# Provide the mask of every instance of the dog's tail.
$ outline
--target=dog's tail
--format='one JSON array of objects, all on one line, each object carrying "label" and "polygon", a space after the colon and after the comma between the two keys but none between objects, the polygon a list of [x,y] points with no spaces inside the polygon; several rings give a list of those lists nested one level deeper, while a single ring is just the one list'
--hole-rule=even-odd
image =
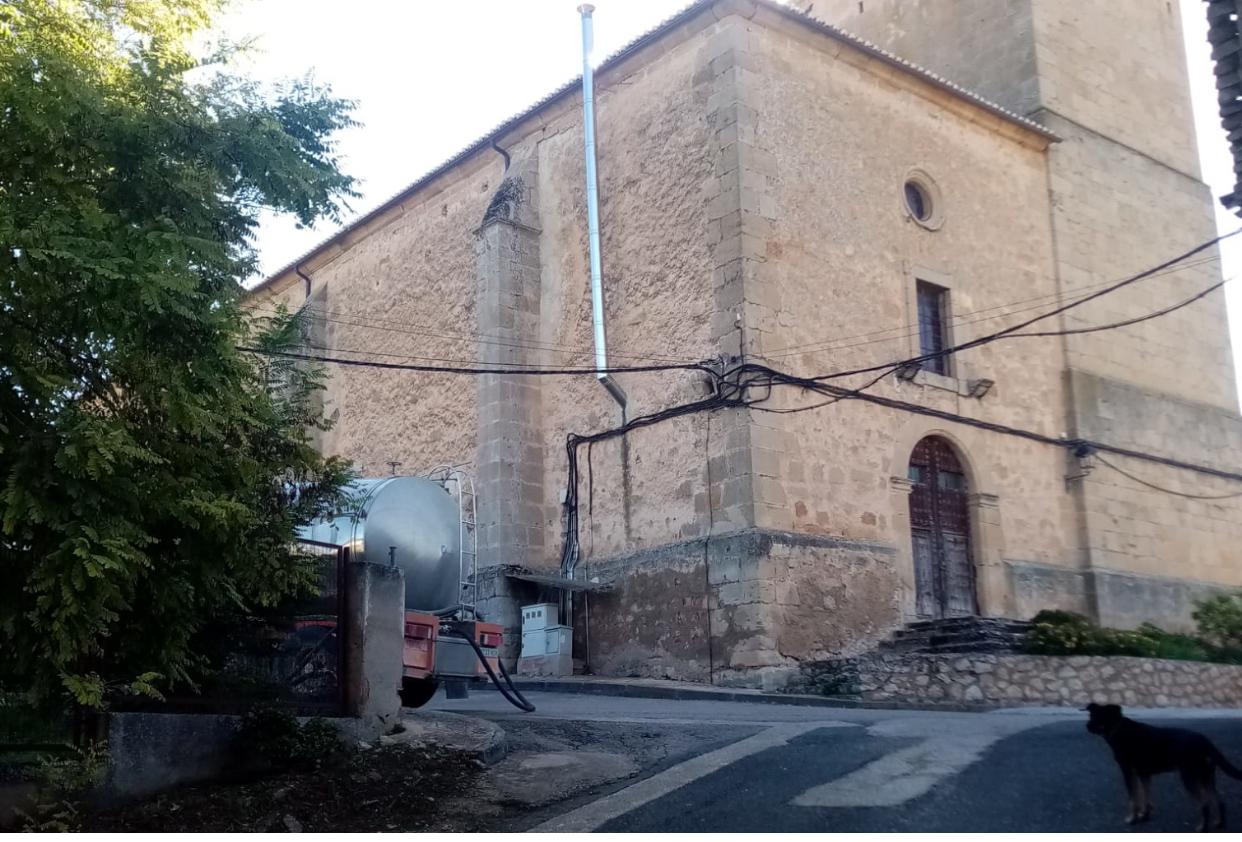
[{"label": "dog's tail", "polygon": [[1211,749],[1213,761],[1219,769],[1232,778],[1242,780],[1242,771],[1236,767],[1212,744]]}]

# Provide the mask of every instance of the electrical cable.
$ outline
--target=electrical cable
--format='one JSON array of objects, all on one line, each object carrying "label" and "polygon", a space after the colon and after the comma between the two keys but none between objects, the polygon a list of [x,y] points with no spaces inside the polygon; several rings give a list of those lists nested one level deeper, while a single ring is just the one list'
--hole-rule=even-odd
[{"label": "electrical cable", "polygon": [[[1158,318],[1193,304],[1234,279],[1230,278],[1214,284],[1198,293],[1177,303],[1140,316],[1100,325],[1055,331],[1015,333],[1002,338],[1042,337],[1083,334],[1124,327]],[[758,406],[759,411],[776,414],[789,414],[816,409],[831,405],[841,400],[854,397],[870,388],[894,371],[916,364],[918,360],[913,359],[905,363],[898,363],[886,368],[866,384],[855,389],[835,395],[832,399],[807,406],[781,409]],[[790,378],[783,373],[771,370],[768,375],[777,381],[813,390],[814,387],[797,378]]]},{"label": "electrical cable", "polygon": [[1161,486],[1143,479],[1121,468],[1115,464],[1105,459],[1097,453],[1093,453],[1094,458],[1102,464],[1119,474],[1139,484],[1160,492],[1188,499],[1209,501],[1229,499],[1242,497],[1242,491],[1232,493],[1208,495],[1187,493]]},{"label": "electrical cable", "polygon": [[[409,335],[458,340],[510,348],[585,357],[589,358],[593,351],[587,346],[567,346],[535,341],[528,342],[508,341],[490,334],[460,334],[435,332],[423,325],[355,314],[304,305],[303,309],[314,314],[319,321]],[[822,353],[905,339],[918,335],[918,322],[898,326],[778,348],[756,356],[762,359],[775,360],[797,355]],[[1060,292],[1004,303],[957,314],[951,326],[957,328],[993,320],[1040,308],[1053,299],[1060,299],[1116,282],[1104,281]],[[680,362],[686,359],[669,355],[624,353],[619,350],[610,350],[611,355],[622,359],[645,360],[663,362]],[[1148,277],[1161,276],[1220,261],[1219,254],[1155,273]],[[965,317],[1030,303],[1039,302],[1028,307],[973,319]],[[436,361],[457,362],[430,357],[358,351],[383,356]],[[283,312],[268,305],[253,308],[268,315],[279,315]],[[865,340],[841,345],[847,340],[861,338]],[[887,336],[895,331],[908,331]]]},{"label": "electrical cable", "polygon": [[[1178,256],[1091,294],[990,334],[937,351],[886,363],[808,377],[795,377],[755,363],[744,363],[732,373],[758,372],[776,377],[783,383],[811,388],[812,384],[867,373],[884,372],[862,389],[868,388],[890,373],[994,342],[1013,335],[1032,336],[1065,336],[1066,330],[1019,334],[1026,327],[1084,304],[1156,274],[1242,231],[1238,229],[1202,243]],[[684,370],[710,371],[704,363],[617,367],[604,372],[590,368],[564,368],[558,369],[524,368],[494,369],[475,367],[456,368],[385,363],[267,351],[250,347],[238,347],[242,351],[345,365],[456,374],[561,374],[614,373]],[[1134,319],[1098,326],[1093,330],[1101,330],[1125,326],[1166,314],[1195,301],[1209,293],[1210,289],[1197,296],[1166,309]],[[1069,329],[1073,332],[1084,332],[1085,329]]]},{"label": "electrical cable", "polygon": [[587,368],[506,368],[443,366],[389,363],[374,361],[358,360],[265,349],[249,346],[238,345],[238,351],[266,356],[358,367],[446,374],[481,375],[498,374],[545,376],[596,375],[603,373],[633,373],[683,370],[692,371],[697,370],[711,373],[711,369],[705,364],[676,364],[611,367],[607,369]]},{"label": "electrical cable", "polygon": [[[413,336],[471,342],[510,348],[589,357],[594,352],[589,346],[566,346],[533,340],[524,342],[484,333],[462,333],[440,332],[423,325],[371,316],[366,317],[355,314],[315,307],[306,304],[299,309],[312,314],[315,319],[322,322]],[[616,351],[609,349],[612,355],[624,358],[654,360],[669,362],[681,360],[677,357],[651,354],[627,354],[619,351],[626,346],[618,345]],[[253,310],[268,316],[283,315],[281,310],[268,304],[254,306]],[[697,318],[705,318],[710,314],[704,313]]]},{"label": "electrical cable", "polygon": [[[1145,271],[1138,273],[1075,301],[1068,303],[1006,328],[948,348],[910,358],[897,362],[870,366],[847,371],[836,372],[804,379],[815,381],[834,379],[879,371],[883,369],[895,370],[933,360],[990,343],[1011,335],[1029,326],[1097,299],[1156,274],[1198,253],[1242,232],[1241,228],[1204,242],[1177,256]],[[1051,331],[1044,334],[1050,336],[1060,335],[1063,333]]]},{"label": "electrical cable", "polygon": [[[364,349],[343,348],[317,345],[312,343],[301,343],[298,348],[335,354],[340,353],[375,356],[395,359],[416,360],[426,362],[437,362],[461,366],[505,366],[526,370],[548,370],[565,371],[567,366],[541,363],[533,364],[525,363],[493,362],[471,359],[429,357],[410,354],[402,354]],[[595,372],[596,369],[583,366],[574,369],[581,372]],[[673,365],[669,370],[676,370],[681,366]]]},{"label": "electrical cable", "polygon": [[[884,342],[896,341],[918,335],[918,321],[899,326],[873,331],[777,348],[756,356],[773,360],[803,354],[816,354],[832,350],[841,350]],[[1057,300],[1081,293],[1085,293],[1116,282],[1116,279],[1087,285],[1068,290],[996,305],[956,314],[950,326],[956,328],[1002,318],[1037,309]],[[1219,255],[1177,266],[1148,276],[1158,277],[1221,261]],[[1038,302],[1026,307],[976,319],[966,319],[966,317],[1031,303]],[[849,344],[829,344],[824,347],[816,347],[830,343],[846,342],[853,339],[867,339],[863,341]],[[908,332],[890,336],[882,336],[902,329]],[[867,337],[881,337],[872,339]]]},{"label": "electrical cable", "polygon": [[1177,303],[1141,316],[1105,324],[1073,329],[1066,329],[1054,332],[1029,332],[1012,334],[1012,338],[1023,337],[1035,337],[1076,335],[1096,332],[1129,326],[1163,316],[1201,300],[1213,292],[1223,287],[1235,278],[1231,277],[1214,284],[1194,295]]}]

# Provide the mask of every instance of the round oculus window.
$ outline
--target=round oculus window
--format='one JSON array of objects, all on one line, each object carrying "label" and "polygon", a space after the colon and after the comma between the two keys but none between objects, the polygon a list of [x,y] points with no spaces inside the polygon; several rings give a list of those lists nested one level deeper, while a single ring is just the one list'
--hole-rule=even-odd
[{"label": "round oculus window", "polygon": [[926,190],[917,182],[910,180],[905,183],[904,189],[906,206],[913,218],[920,222],[928,222],[931,217],[931,202]]},{"label": "round oculus window", "polygon": [[906,213],[919,225],[929,230],[937,230],[943,222],[943,211],[939,189],[935,182],[924,172],[916,169],[909,172],[904,180],[903,191],[903,198]]}]

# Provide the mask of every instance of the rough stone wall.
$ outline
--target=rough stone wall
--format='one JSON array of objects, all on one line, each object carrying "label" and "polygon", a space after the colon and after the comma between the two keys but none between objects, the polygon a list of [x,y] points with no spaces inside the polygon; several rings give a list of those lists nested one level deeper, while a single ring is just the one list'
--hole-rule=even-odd
[{"label": "rough stone wall", "polygon": [[[718,353],[713,331],[712,257],[707,238],[708,193],[717,154],[707,110],[712,81],[708,44],[723,25],[708,10],[637,61],[624,63],[597,76],[597,123],[603,277],[610,366],[637,366],[702,360]],[[707,517],[702,486],[706,460],[704,418],[686,418],[595,445],[589,453],[593,495],[589,494],[586,446],[580,450],[583,555],[605,556],[664,544],[705,532]],[[538,140],[541,204],[542,344],[569,350],[554,359],[565,364],[592,364],[589,276],[580,106],[576,101],[547,124]],[[545,513],[551,528],[547,563],[555,562],[566,474],[565,435],[592,433],[617,426],[622,421],[616,403],[594,378],[565,378],[543,385],[555,398],[544,401]],[[617,375],[628,397],[628,419],[706,396],[704,377],[680,372]]]},{"label": "rough stone wall", "polygon": [[814,14],[1025,116],[1046,108],[1162,161],[1197,179],[1199,172],[1178,4],[1164,0],[1130,0],[1124,4],[1070,0],[831,0],[816,4]]},{"label": "rough stone wall", "polygon": [[[1206,193],[1194,178],[1045,110],[1038,114],[1068,138],[1050,154],[1040,137],[763,7],[740,1],[711,5],[597,77],[604,278],[611,364],[686,362],[737,352],[806,375],[904,357],[917,350],[915,280],[928,280],[950,288],[953,341],[965,341],[1058,300],[1069,291],[1143,268],[1207,234]],[[706,640],[694,630],[712,623],[711,679],[773,682],[802,660],[858,651],[914,612],[906,470],[910,451],[925,434],[943,435],[956,445],[968,471],[982,613],[1023,616],[1045,606],[1094,610],[1108,574],[1137,575],[1131,567],[1090,569],[1094,552],[1138,523],[1087,480],[1066,486],[1079,467],[1059,449],[854,401],[791,416],[737,408],[668,422],[579,450],[583,570],[616,572],[615,613],[596,610],[592,654],[619,668],[702,677]],[[479,153],[305,265],[323,347],[429,358],[586,367],[592,360],[580,103],[566,96],[503,137],[536,214],[505,234],[481,223],[504,182],[500,155]],[[520,554],[481,560],[555,568],[563,527],[567,434],[597,432],[620,423],[618,407],[593,377],[485,380],[351,369],[334,372],[327,406],[339,424],[321,443],[374,474],[473,459],[494,474],[495,548],[524,542]],[[961,354],[950,377],[884,382],[878,394],[1059,436],[1090,420],[1064,374],[1070,367],[1224,410],[1233,405],[1222,318],[1211,299],[1168,324],[1098,337],[1000,343]],[[630,418],[706,396],[703,376],[675,372],[620,375]],[[1210,279],[1207,264],[1157,281],[1089,319],[1134,315]],[[1196,534],[1233,536],[1216,509],[1177,511],[1154,558],[1170,569],[1170,551]],[[943,218],[933,231],[916,224],[903,209],[902,182],[916,168],[936,182]],[[1007,15],[976,29],[1027,44],[1038,21],[1020,1],[971,3],[970,15],[996,7]],[[1218,581],[1227,562],[1210,537],[1194,553],[1188,581]],[[1030,81],[1030,48],[990,52],[979,63],[1017,62],[1012,78]],[[300,279],[292,275],[255,302],[304,298]],[[694,566],[706,536],[741,536],[746,553],[707,542],[707,570]],[[711,580],[730,553],[744,559],[745,578]],[[792,409],[814,399],[784,391],[769,406]],[[983,399],[966,396],[978,377],[995,381]],[[492,601],[513,601],[503,580],[496,579]],[[1044,96],[1037,86],[1018,84],[1015,97]],[[643,658],[625,651],[643,631]],[[1201,448],[1211,436],[1186,424]],[[762,535],[796,535],[765,547]]]},{"label": "rough stone wall", "polygon": [[815,3],[814,15],[942,75],[971,91],[1025,116],[1034,110],[1039,100],[1034,33],[1034,17],[1028,0],[863,0],[830,0]]},{"label": "rough stone wall", "polygon": [[[943,96],[911,81],[890,77],[861,55],[789,29],[754,28],[755,61],[763,76],[763,99],[756,104],[759,143],[771,146],[778,173],[765,184],[775,210],[760,278],[767,311],[746,327],[759,356],[803,376],[870,365],[917,354],[915,281],[922,278],[949,288],[955,343],[995,330],[1012,320],[1011,311],[1056,299],[1044,153],[1030,138],[1014,138],[938,106]],[[1076,571],[1079,561],[1071,502],[1065,494],[1066,457],[1059,449],[858,402],[845,402],[806,413],[757,416],[753,429],[759,526],[884,545],[894,557],[901,611],[887,614],[882,603],[867,606],[878,617],[913,619],[913,577],[909,543],[907,463],[911,449],[923,435],[939,433],[955,443],[970,475],[983,613],[1012,615],[1015,610],[1006,562],[1035,563]],[[1063,351],[1057,340],[1042,340],[1020,350],[997,343],[957,356],[952,377],[908,383],[891,379],[874,387],[874,393],[1059,436],[1064,422]],[[937,231],[918,226],[905,212],[901,186],[915,167],[927,173],[940,188],[943,220]],[[996,382],[983,399],[964,397],[959,386],[981,376]],[[781,409],[814,404],[817,396],[786,394],[772,403]],[[841,382],[861,386],[863,377]]]},{"label": "rough stone wall", "polygon": [[[305,298],[303,281],[294,274],[254,300],[253,305],[262,313],[270,296],[282,296],[294,306],[307,302],[315,318],[313,344],[334,350],[361,352],[361,356],[395,362],[446,364],[477,359],[475,233],[501,179],[502,159],[494,154],[469,163],[351,235],[343,249],[332,249],[301,267],[313,280],[310,299]],[[319,446],[326,452],[351,458],[365,475],[382,476],[391,473],[390,461],[400,462],[399,473],[419,473],[443,463],[473,461],[476,452],[476,383],[469,377],[329,366],[330,380],[324,399],[326,413],[337,420],[334,429],[319,437]]]},{"label": "rough stone wall", "polygon": [[1034,26],[1041,106],[1096,133],[1162,161],[1192,179],[1200,177],[1179,4],[1168,0],[1128,0],[1124,5],[1076,0],[1029,0]]},{"label": "rough stone wall", "polygon": [[708,617],[709,585],[704,572],[704,540],[693,540],[611,559],[599,559],[584,563],[589,577],[611,584],[611,589],[590,595],[589,629],[585,605],[574,614],[575,646],[579,658],[589,663],[593,672],[604,675],[646,677],[706,682],[712,680],[714,651],[708,651]]},{"label": "rough stone wall", "polygon": [[[1048,183],[1053,208],[1059,281],[1063,294],[1093,290],[1157,264],[1215,235],[1211,195],[1200,178],[1178,8],[1161,0],[1135,0],[1122,11],[1115,4],[1054,0],[1015,0],[942,3],[931,0],[867,0],[860,13],[856,3],[836,0],[826,13],[830,20],[1048,126],[1064,140],[1050,149]],[[1194,307],[1127,329],[1068,338],[1069,365],[1189,399],[1237,409],[1223,293],[1216,292]],[[1187,298],[1220,278],[1219,264],[1210,262],[1150,280],[1067,313],[1064,326],[1072,328],[1130,318]],[[998,39],[990,49],[974,50],[982,35]],[[1199,258],[1215,259],[1216,250],[1207,250]]]},{"label": "rough stone wall", "polygon": [[[1084,500],[1096,611],[1102,624],[1127,627],[1151,620],[1173,629],[1188,625],[1195,600],[1220,587],[1242,585],[1239,548],[1242,544],[1242,495],[1236,482],[1200,475],[1115,454],[1102,453],[1079,462],[1080,491]],[[1242,449],[1242,421],[1235,412],[1151,393],[1124,382],[1097,377],[1077,370],[1070,376],[1081,436],[1141,451],[1174,454],[1193,463],[1236,470]]]},{"label": "rough stone wall", "polygon": [[781,688],[804,660],[831,656],[856,654],[869,650],[900,618],[900,590],[893,549],[878,543],[757,529],[731,539],[713,555],[709,575],[716,587],[713,614],[714,645],[719,653],[717,683]]},{"label": "rough stone wall", "polygon": [[[1049,153],[1049,179],[1060,279],[1065,292],[1094,287],[1152,267],[1215,235],[1210,192],[1199,180],[1178,9],[1152,0],[1128,6],[1125,29],[1115,30],[1113,11],[1101,6],[1036,0],[1035,15],[1043,111],[1036,116],[1065,139]],[[1237,470],[1242,437],[1223,294],[1219,290],[1191,307],[1124,329],[1067,337],[1070,434],[1205,465]],[[1188,625],[1194,601],[1215,586],[1239,584],[1237,553],[1239,500],[1193,499],[1153,489],[1101,465],[1085,464],[1093,470],[1073,488],[1080,505],[1088,573],[1083,585],[1100,622],[1124,627],[1151,620],[1171,628]],[[1176,271],[1155,276],[1066,314],[1063,325],[1076,328],[1140,316],[1193,296],[1221,278],[1217,252],[1212,247]],[[1236,484],[1118,456],[1102,457],[1146,481],[1181,494],[1207,496],[1236,493]]]},{"label": "rough stone wall", "polygon": [[682,679],[728,685],[782,687],[804,659],[864,652],[898,617],[896,577],[892,549],[875,544],[785,532],[749,529],[592,562],[586,569],[588,577],[611,585],[611,590],[592,595],[589,640],[581,612],[576,617],[575,644],[598,674]]},{"label": "rough stone wall", "polygon": [[[1066,139],[1051,150],[1049,184],[1053,206],[1059,272],[1064,293],[1074,298],[1158,265],[1216,236],[1209,189],[1202,183],[1049,113],[1044,120]],[[1237,412],[1232,359],[1223,291],[1218,290],[1195,304],[1156,319],[1119,329],[1066,337],[1069,366],[1106,377],[1130,382],[1152,391]],[[1189,298],[1221,279],[1217,250],[1213,247],[1186,261],[1184,266],[1146,279],[1065,313],[1063,326],[1072,329],[1136,318]]]},{"label": "rough stone wall", "polygon": [[1124,657],[1001,655],[906,655],[878,655],[805,665],[792,690],[853,697],[875,702],[966,703],[995,706],[1048,705],[1082,706],[1090,702],[1149,707],[1237,707],[1242,705],[1242,666]]},{"label": "rough stone wall", "polygon": [[[1126,4],[1124,14],[1114,4],[1051,0],[1008,0],[1004,2],[939,3],[934,0],[868,0],[860,13],[856,3],[836,0],[826,12],[831,20],[1045,124],[1064,139],[1049,152],[1049,181],[1057,240],[1058,272],[1063,293],[1092,288],[1150,267],[1215,235],[1209,190],[1200,180],[1179,14],[1175,4],[1146,0]],[[1068,339],[1069,365],[1187,398],[1235,410],[1236,400],[1223,296],[1219,291],[1197,306],[1123,330]],[[1190,296],[1221,277],[1218,264],[1212,262],[1153,279],[1075,310],[1064,325],[1073,328],[1136,316]],[[998,40],[992,50],[972,50],[983,33]],[[979,88],[981,68],[992,83]],[[1200,256],[1214,259],[1214,249]]]},{"label": "rough stone wall", "polygon": [[[980,3],[874,0],[861,4],[836,0],[827,10],[831,20],[1045,124],[1063,139],[1048,151],[1047,173],[1058,292],[1066,296],[1089,292],[1158,264],[1216,235],[1209,191],[1200,181],[1177,5],[1153,0],[1125,4],[1124,14],[1115,4],[1044,0]],[[1081,546],[1077,563],[1066,566],[1021,551],[1005,564],[1020,616],[1052,600],[1071,608],[1076,601],[1111,624],[1131,625],[1148,619],[1174,626],[1186,623],[1194,600],[1215,586],[1237,584],[1235,500],[1192,500],[1152,490],[1101,467],[1069,485],[1077,515],[1062,522],[1069,538]],[[1239,421],[1223,295],[1218,291],[1188,308],[1129,328],[1067,337],[1064,341],[1068,401],[1063,427],[1069,433],[1198,463],[1236,469]],[[1160,274],[1067,313],[1056,327],[1079,328],[1142,316],[1196,294],[1221,278],[1217,252],[1211,247],[1175,271]],[[1228,482],[1114,456],[1129,471],[1163,487],[1200,496],[1231,493]],[[981,35],[1006,39],[1000,52],[974,50]],[[1096,384],[1108,384],[1109,399],[1100,402]],[[1070,463],[1065,474],[1077,477],[1085,466]],[[1019,546],[1006,528],[1006,545]],[[977,80],[982,67],[992,81]]]}]

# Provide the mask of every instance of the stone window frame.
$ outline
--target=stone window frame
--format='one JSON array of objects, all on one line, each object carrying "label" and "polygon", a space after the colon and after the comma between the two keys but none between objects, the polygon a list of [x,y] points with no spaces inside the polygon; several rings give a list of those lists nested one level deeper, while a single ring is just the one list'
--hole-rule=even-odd
[{"label": "stone window frame", "polygon": [[[943,195],[936,181],[923,168],[914,167],[906,171],[901,181],[899,196],[902,212],[906,218],[928,231],[937,231],[943,226],[945,219],[945,212]],[[929,212],[926,217],[921,219],[912,213],[906,198],[906,186],[912,183],[920,192]]]},{"label": "stone window frame", "polygon": [[[952,347],[958,343],[954,323],[954,312],[961,299],[960,289],[950,274],[941,268],[920,264],[906,263],[904,270],[904,286],[906,302],[907,322],[911,327],[908,338],[908,356],[914,358],[921,354],[918,301],[918,283],[922,281],[942,288],[945,292],[943,339],[944,347]],[[897,374],[899,379],[920,386],[948,391],[963,397],[982,398],[993,385],[992,381],[974,377],[957,355],[949,355],[947,375],[915,367]]]}]

